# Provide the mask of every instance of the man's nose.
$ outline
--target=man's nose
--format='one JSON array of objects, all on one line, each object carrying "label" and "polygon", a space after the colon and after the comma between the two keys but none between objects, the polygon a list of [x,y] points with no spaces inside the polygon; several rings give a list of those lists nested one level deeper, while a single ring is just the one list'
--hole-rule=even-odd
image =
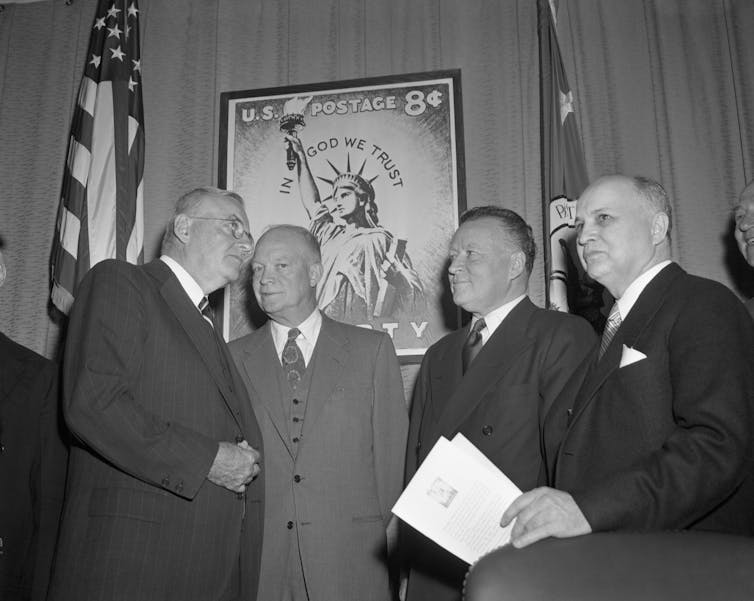
[{"label": "man's nose", "polygon": [[450,260],[448,268],[448,272],[452,275],[454,275],[460,271],[463,267],[463,262],[459,254]]},{"label": "man's nose", "polygon": [[754,226],[754,211],[747,211],[740,219],[738,224],[738,228],[743,231],[746,231]]},{"label": "man's nose", "polygon": [[576,240],[578,245],[583,246],[590,240],[594,239],[594,230],[590,227],[583,223],[577,230],[577,236]]}]

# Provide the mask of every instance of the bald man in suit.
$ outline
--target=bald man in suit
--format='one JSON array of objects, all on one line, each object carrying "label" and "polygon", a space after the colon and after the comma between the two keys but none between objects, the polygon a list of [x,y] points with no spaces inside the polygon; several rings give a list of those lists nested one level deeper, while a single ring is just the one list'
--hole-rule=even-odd
[{"label": "bald man in suit", "polygon": [[[741,253],[744,258],[750,266],[754,267],[754,181],[746,186],[741,193],[739,199],[739,203],[735,210],[735,224],[734,235]],[[754,317],[754,299],[750,299],[746,302],[746,306],[750,314]]]},{"label": "bald man in suit", "polygon": [[259,305],[271,319],[263,327],[231,343],[231,350],[247,385],[262,430],[265,452],[266,490],[265,527],[259,598],[268,601],[390,601],[392,597],[386,553],[391,509],[401,490],[407,425],[407,414],[397,356],[387,334],[333,321],[322,314],[316,304],[316,286],[323,273],[319,245],[309,230],[295,226],[276,226],[260,237],[252,259],[252,285]]},{"label": "bald man in suit", "polygon": [[242,200],[237,194],[214,188],[198,188],[180,198],[163,240],[163,256],[141,267],[110,259],[94,266],[81,283],[70,317],[64,363],[64,414],[77,442],[72,446],[64,512],[49,598],[53,601],[160,600],[228,601],[235,599],[254,600],[258,576],[263,490],[259,470],[261,436],[242,383],[224,342],[206,312],[206,295],[237,278],[253,247]]},{"label": "bald man in suit", "polygon": [[[580,317],[538,308],[527,297],[527,288],[536,250],[531,229],[517,213],[495,205],[471,208],[461,216],[461,223],[450,243],[448,272],[454,303],[472,315],[471,324],[452,333],[435,343],[424,356],[412,402],[406,472],[408,481],[441,435],[449,439],[459,432],[472,442],[521,489],[534,487],[542,467],[539,433],[544,416],[569,376],[593,345],[595,337],[588,323]],[[460,601],[463,579],[468,566],[425,537],[406,527],[401,546],[409,568],[407,601]]]},{"label": "bald man in suit", "polygon": [[574,373],[545,419],[543,437],[549,487],[540,487],[522,494],[502,516],[503,526],[515,519],[511,540],[515,547],[523,547],[550,536],[564,538],[599,531],[629,530],[640,531],[691,529],[754,535],[754,325],[736,296],[719,283],[690,275],[670,259],[671,204],[663,187],[649,178],[616,175],[604,177],[591,184],[578,200],[576,217],[579,251],[588,274],[605,286],[615,299],[601,343]]}]

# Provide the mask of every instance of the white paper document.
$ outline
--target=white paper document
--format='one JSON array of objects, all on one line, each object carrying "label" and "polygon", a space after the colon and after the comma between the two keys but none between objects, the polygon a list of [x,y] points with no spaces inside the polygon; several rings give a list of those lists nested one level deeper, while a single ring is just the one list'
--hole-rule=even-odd
[{"label": "white paper document", "polygon": [[499,524],[503,512],[521,493],[517,486],[500,471],[489,459],[461,434],[457,434],[451,442],[442,436],[427,456],[392,509],[394,514],[450,552],[470,564],[489,552],[508,543],[512,524],[502,529]]}]

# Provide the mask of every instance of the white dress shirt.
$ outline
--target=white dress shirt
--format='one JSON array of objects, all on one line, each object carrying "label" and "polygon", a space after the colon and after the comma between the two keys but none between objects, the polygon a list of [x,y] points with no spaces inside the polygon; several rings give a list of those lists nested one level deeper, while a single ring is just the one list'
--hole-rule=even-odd
[{"label": "white dress shirt", "polygon": [[[481,329],[482,341],[482,345],[486,344],[488,340],[507,316],[527,295],[524,294],[495,309],[483,316],[485,323],[485,327]],[[470,325],[472,329],[478,318],[472,318]]]},{"label": "white dress shirt", "polygon": [[[302,353],[305,365],[308,366],[316,345],[317,340],[322,326],[322,317],[319,309],[315,309],[309,317],[297,326],[301,333],[296,337],[296,342]],[[288,339],[288,332],[291,328],[280,324],[271,319],[271,331],[275,348],[278,358],[282,360],[281,358],[283,350]]]},{"label": "white dress shirt", "polygon": [[661,262],[644,272],[633,281],[625,291],[621,298],[616,300],[622,321],[624,321],[640,295],[646,287],[659,273],[663,269],[672,263],[669,259]]}]

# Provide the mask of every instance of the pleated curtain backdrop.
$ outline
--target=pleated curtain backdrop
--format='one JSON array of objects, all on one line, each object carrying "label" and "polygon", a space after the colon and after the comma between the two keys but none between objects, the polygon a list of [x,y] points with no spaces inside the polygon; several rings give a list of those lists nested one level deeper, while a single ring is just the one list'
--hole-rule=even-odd
[{"label": "pleated curtain backdrop", "polygon": [[[141,0],[143,85],[146,128],[145,209],[145,259],[156,257],[163,227],[179,194],[195,186],[217,183],[219,94],[226,91],[454,68],[462,70],[467,199],[469,206],[493,203],[518,211],[532,226],[542,249],[536,0],[187,0],[180,2]],[[659,178],[672,194],[676,219],[673,247],[677,260],[690,271],[714,278],[744,293],[746,274],[728,249],[730,210],[746,179],[751,179],[754,138],[754,4],[749,0],[560,0],[558,31],[576,103],[590,178],[608,172],[640,173]],[[6,6],[0,13],[0,230],[10,276],[0,292],[0,331],[48,356],[55,356],[61,331],[48,315],[49,261],[70,121],[84,60],[96,0],[52,1]],[[540,305],[545,301],[541,254],[531,278],[531,298]]]}]

